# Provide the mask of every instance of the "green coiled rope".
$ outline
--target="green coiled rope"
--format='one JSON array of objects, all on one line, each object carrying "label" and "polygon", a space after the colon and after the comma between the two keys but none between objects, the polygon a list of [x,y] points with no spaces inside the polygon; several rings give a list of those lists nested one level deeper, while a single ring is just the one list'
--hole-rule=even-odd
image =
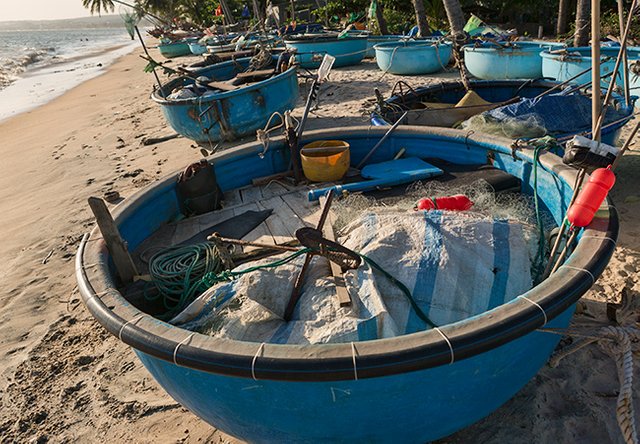
[{"label": "green coiled rope", "polygon": [[[276,268],[292,261],[301,255],[317,252],[310,248],[304,248],[276,261],[254,266],[238,271],[225,270],[216,247],[213,243],[206,242],[189,246],[173,247],[156,254],[150,260],[149,270],[153,282],[159,293],[154,296],[146,296],[150,300],[156,300],[162,296],[164,308],[168,311],[161,317],[167,319],[178,313],[200,294],[218,283],[232,280],[245,274],[265,269]],[[372,259],[363,254],[357,253],[367,264],[381,273],[401,290],[420,319],[431,327],[437,327],[420,308],[409,290],[405,285],[390,274]]]}]

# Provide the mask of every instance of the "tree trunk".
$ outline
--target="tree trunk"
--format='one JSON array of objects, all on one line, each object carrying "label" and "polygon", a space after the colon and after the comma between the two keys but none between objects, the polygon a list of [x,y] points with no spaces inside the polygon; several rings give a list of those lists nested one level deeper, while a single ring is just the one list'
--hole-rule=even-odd
[{"label": "tree trunk", "polygon": [[430,30],[428,25],[426,13],[424,5],[424,0],[412,0],[414,7],[416,18],[420,36],[424,37],[430,35]]},{"label": "tree trunk", "polygon": [[451,29],[451,33],[457,43],[459,39],[460,40],[465,40],[465,38],[459,36],[464,36],[464,32],[463,29],[465,25],[465,19],[461,7],[459,0],[443,0],[443,3]]},{"label": "tree trunk", "polygon": [[386,21],[383,15],[383,6],[382,2],[378,1],[375,13],[376,15],[376,20],[378,23],[379,29],[382,35],[388,35],[389,33]]},{"label": "tree trunk", "polygon": [[567,32],[567,22],[568,6],[569,0],[559,0],[559,6],[557,24],[556,31],[556,35],[563,34]]},{"label": "tree trunk", "polygon": [[590,0],[577,0],[576,24],[575,22],[576,30],[574,38],[574,46],[588,46],[589,42],[590,20]]}]

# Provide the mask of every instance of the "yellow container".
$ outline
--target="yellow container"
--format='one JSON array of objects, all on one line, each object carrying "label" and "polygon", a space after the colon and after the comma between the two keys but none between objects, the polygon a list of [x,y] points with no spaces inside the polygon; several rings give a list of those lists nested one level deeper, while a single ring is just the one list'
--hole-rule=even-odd
[{"label": "yellow container", "polygon": [[347,142],[336,140],[326,140],[313,142],[306,145],[300,150],[301,163],[305,177],[309,180],[315,182],[325,182],[336,181],[342,178],[348,170],[350,165],[350,146]]}]

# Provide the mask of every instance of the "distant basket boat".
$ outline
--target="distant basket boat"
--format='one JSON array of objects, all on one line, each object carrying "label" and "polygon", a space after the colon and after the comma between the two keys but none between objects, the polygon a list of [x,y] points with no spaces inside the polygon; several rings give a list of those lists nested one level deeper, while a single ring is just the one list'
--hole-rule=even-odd
[{"label": "distant basket boat", "polygon": [[334,34],[323,34],[304,34],[289,36],[285,37],[285,43],[287,47],[296,50],[296,59],[301,67],[309,69],[314,69],[319,67],[325,54],[328,54],[336,58],[333,67],[341,67],[355,65],[360,63],[364,57],[367,50],[367,36],[355,37],[347,36],[340,38]]},{"label": "distant basket boat", "polygon": [[171,58],[189,55],[191,54],[191,50],[188,42],[184,41],[177,41],[179,42],[163,43],[159,44],[157,47],[162,56],[166,58]]},{"label": "distant basket boat", "polygon": [[223,140],[233,140],[249,135],[255,135],[255,131],[263,126],[274,112],[282,112],[294,108],[298,97],[298,84],[295,66],[286,71],[247,85],[235,86],[221,82],[233,78],[249,66],[250,57],[217,64],[190,72],[191,77],[205,76],[218,82],[210,85],[226,90],[214,91],[205,95],[191,98],[171,99],[166,98],[174,89],[194,84],[194,80],[184,77],[176,78],[152,93],[152,99],[161,106],[163,114],[172,128],[178,133],[199,143],[205,143]]},{"label": "distant basket boat", "polygon": [[565,47],[563,43],[540,41],[519,41],[511,43],[500,43],[486,42],[479,45],[468,45],[463,47],[464,55],[464,63],[470,74],[477,78],[486,80],[503,79],[539,79],[543,77],[541,52],[545,49],[557,49]]},{"label": "distant basket boat", "polygon": [[452,54],[452,44],[447,42],[441,42],[431,39],[423,40],[401,40],[393,42],[380,43],[374,46],[378,66],[381,70],[392,74],[405,75],[416,75],[434,73],[445,69],[449,62]]},{"label": "distant basket boat", "polygon": [[[542,60],[543,76],[557,80],[562,82],[568,80],[583,71],[591,67],[592,63],[591,51],[591,47],[572,47],[562,51],[552,51],[546,50],[541,53]],[[619,52],[619,47],[601,47],[601,63],[600,67],[601,83],[602,87],[607,87],[614,76],[616,84],[623,85],[622,74],[622,66],[619,67],[619,71],[615,76],[611,75],[615,66],[617,56]],[[591,72],[587,72],[574,79],[572,82],[576,84],[584,84],[591,81]],[[635,48],[628,48],[628,60],[633,61],[640,59],[640,52]]]},{"label": "distant basket boat", "polygon": [[[473,116],[503,105],[515,98],[533,98],[559,84],[556,82],[537,80],[473,80],[469,82],[472,90],[488,103],[466,106],[456,106],[467,92],[462,82],[445,82],[412,89],[402,89],[404,84],[398,83],[398,92],[392,92],[392,96],[384,101],[370,117],[373,125],[392,125],[407,111],[403,124],[451,127]],[[621,105],[622,118],[605,124],[602,129],[602,141],[614,146],[619,137],[623,126],[633,118],[633,103],[628,106]],[[589,133],[590,128],[567,128],[565,132],[554,136],[564,140],[576,134]],[[614,98],[621,102],[621,97],[615,94]]]},{"label": "distant basket boat", "polygon": [[[133,348],[140,360],[162,387],[182,405],[218,429],[249,442],[427,442],[442,438],[487,416],[513,397],[545,364],[562,336],[545,331],[567,329],[578,301],[602,273],[614,252],[618,231],[617,211],[606,200],[566,261],[552,276],[528,291],[477,315],[440,326],[384,339],[326,344],[300,345],[251,342],[212,337],[170,325],[137,308],[143,300],[126,299],[115,286],[117,279],[109,252],[97,229],[82,239],[76,258],[76,276],[80,294],[89,311],[110,333]],[[374,161],[388,161],[402,149],[412,156],[463,165],[492,165],[520,179],[522,193],[532,193],[533,187],[557,224],[561,223],[571,197],[577,172],[550,153],[540,155],[536,186],[531,172],[535,162],[532,148],[512,149],[510,140],[448,129],[399,127],[376,153]],[[222,190],[246,197],[247,206],[265,190],[251,186],[252,179],[267,177],[289,169],[289,149],[279,137],[259,159],[263,146],[254,142],[216,154],[211,160]],[[133,195],[115,209],[115,223],[132,251],[167,223],[180,217],[176,178],[172,175]],[[351,127],[307,132],[302,142],[339,139],[348,143],[356,165],[388,129],[384,128]],[[419,282],[427,288],[431,277],[424,275]]]}]

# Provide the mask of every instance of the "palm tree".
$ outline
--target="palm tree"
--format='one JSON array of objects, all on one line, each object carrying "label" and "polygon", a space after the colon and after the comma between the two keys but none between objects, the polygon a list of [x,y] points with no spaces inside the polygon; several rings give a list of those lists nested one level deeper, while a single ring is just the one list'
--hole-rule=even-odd
[{"label": "palm tree", "polygon": [[91,14],[97,13],[99,15],[103,12],[114,12],[114,2],[111,0],[82,0],[82,5],[86,8],[90,10]]},{"label": "palm tree", "polygon": [[383,3],[380,1],[378,1],[377,4],[375,11],[376,20],[381,34],[384,35],[390,34],[389,33],[386,20],[383,15]]},{"label": "palm tree", "polygon": [[556,34],[557,35],[563,34],[567,32],[567,18],[568,12],[569,0],[559,0],[558,19],[557,21]]},{"label": "palm tree", "polygon": [[587,46],[589,42],[590,8],[590,0],[577,0],[576,22],[575,24],[576,30],[574,40],[574,46]]},{"label": "palm tree", "polygon": [[420,36],[424,37],[430,35],[430,30],[428,25],[426,13],[424,4],[424,0],[412,0],[415,12],[418,27]]},{"label": "palm tree", "polygon": [[459,0],[442,0],[450,26],[452,35],[456,43],[462,43],[466,38],[463,29],[465,25],[465,19]]}]

